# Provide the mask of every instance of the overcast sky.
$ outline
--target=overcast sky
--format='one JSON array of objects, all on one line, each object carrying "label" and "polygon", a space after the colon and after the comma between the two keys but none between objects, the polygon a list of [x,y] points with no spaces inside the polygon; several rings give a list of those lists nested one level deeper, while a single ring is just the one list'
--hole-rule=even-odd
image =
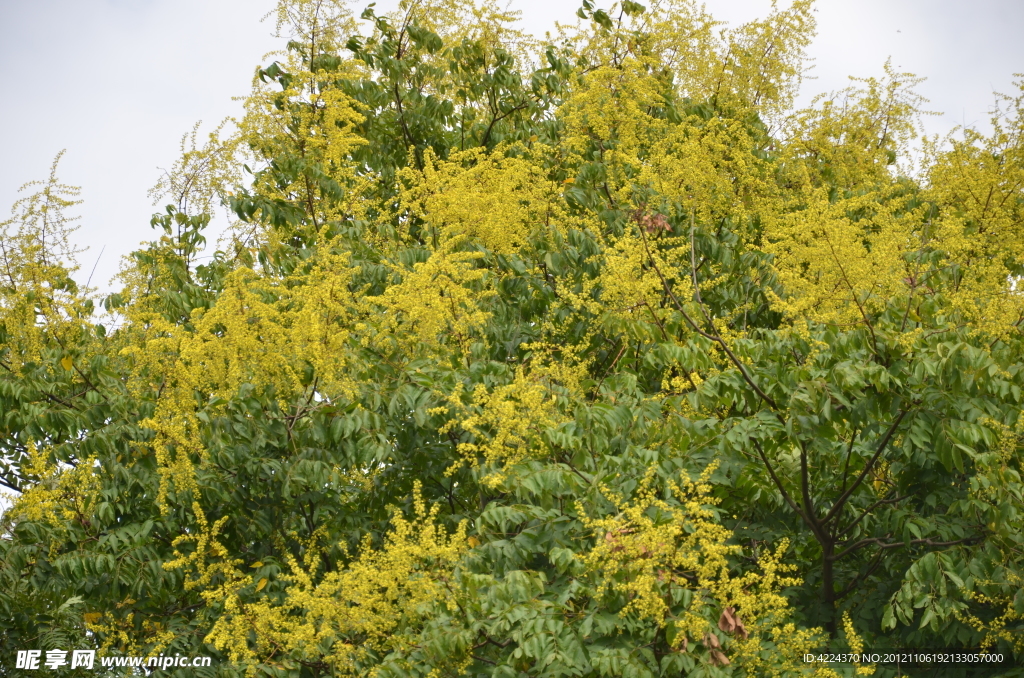
[{"label": "overcast sky", "polygon": [[[148,218],[155,210],[146,192],[176,159],[180,137],[201,119],[206,130],[241,108],[231,97],[246,95],[253,70],[267,52],[283,47],[272,35],[273,23],[259,21],[275,5],[271,0],[0,0],[0,55],[6,89],[0,109],[0,220],[4,220],[18,188],[29,180],[45,178],[52,159],[62,149],[67,149],[59,173],[63,182],[82,186],[81,225],[76,240],[90,249],[81,256],[83,283],[103,249],[92,284],[106,290],[121,257],[152,236]],[[1024,0],[818,0],[818,36],[810,50],[816,79],[805,81],[803,97],[847,86],[847,76],[880,76],[887,56],[897,68],[929,78],[918,88],[944,116],[927,120],[930,132],[942,132],[957,124],[985,126],[995,91],[1012,92],[1013,74],[1024,70]],[[523,11],[526,28],[540,35],[557,21],[570,22],[580,0],[512,0],[512,7]],[[765,15],[771,0],[708,0],[707,6],[715,16],[734,24]],[[378,10],[394,7],[394,0],[379,0]],[[360,10],[368,1],[354,3]]]}]

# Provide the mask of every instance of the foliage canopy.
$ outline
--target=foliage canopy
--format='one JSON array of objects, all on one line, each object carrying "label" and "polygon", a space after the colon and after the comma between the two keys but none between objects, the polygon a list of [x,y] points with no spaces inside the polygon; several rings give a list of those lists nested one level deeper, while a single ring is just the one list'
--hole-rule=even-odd
[{"label": "foliage canopy", "polygon": [[[364,10],[361,24],[339,0],[281,0],[276,15],[288,51],[257,73],[243,120],[187,151],[155,191],[173,202],[152,220],[159,237],[132,255],[98,324],[89,291],[76,285],[67,211],[74,193],[54,178],[17,206],[0,239],[0,483],[17,493],[0,538],[0,655],[35,646],[99,648],[112,654],[212,654],[220,660],[195,675],[428,677],[457,676],[856,675],[852,665],[803,665],[801,654],[815,648],[986,646],[1024,659],[1024,560],[1021,468],[1024,299],[1015,285],[1024,271],[1024,98],[1006,98],[989,136],[973,131],[925,146],[916,172],[908,170],[921,107],[911,75],[891,71],[793,110],[814,21],[809,0],[728,31],[690,0],[621,4],[605,12],[583,1],[580,24],[540,43],[515,30],[512,14],[467,0],[406,0],[393,16]],[[220,201],[237,217],[225,248],[200,264],[209,214]]]}]

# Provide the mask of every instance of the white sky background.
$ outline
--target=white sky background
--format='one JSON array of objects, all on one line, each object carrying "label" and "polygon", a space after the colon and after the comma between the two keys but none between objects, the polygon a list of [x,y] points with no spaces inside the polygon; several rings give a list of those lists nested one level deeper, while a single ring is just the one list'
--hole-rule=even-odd
[{"label": "white sky background", "polygon": [[[84,282],[104,248],[91,284],[106,292],[123,256],[154,235],[148,221],[155,210],[146,192],[177,157],[180,138],[200,119],[208,131],[226,116],[239,114],[242,106],[230,98],[247,94],[254,67],[265,64],[261,57],[284,44],[271,36],[274,24],[259,19],[274,7],[274,0],[0,0],[0,63],[6,76],[0,111],[0,219],[4,219],[23,182],[46,178],[53,156],[67,148],[58,173],[64,183],[82,186],[81,225],[75,240],[90,249],[80,256],[79,282]],[[815,59],[812,80],[805,80],[802,99],[849,85],[847,75],[880,77],[886,57],[899,69],[929,78],[918,89],[943,116],[925,120],[930,132],[945,132],[958,123],[986,127],[994,91],[1013,92],[1013,74],[1024,71],[1024,0],[818,0],[818,35],[808,54]],[[511,0],[512,8],[522,10],[526,29],[541,35],[557,21],[572,22],[580,0]],[[735,24],[768,14],[771,0],[707,0],[707,7],[716,17]],[[394,7],[396,0],[379,0],[378,13]],[[357,15],[369,0],[356,1]]]}]

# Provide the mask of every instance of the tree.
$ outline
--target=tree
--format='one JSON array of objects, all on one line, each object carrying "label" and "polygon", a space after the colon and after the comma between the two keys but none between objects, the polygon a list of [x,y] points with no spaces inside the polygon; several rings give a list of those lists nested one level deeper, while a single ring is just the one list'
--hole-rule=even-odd
[{"label": "tree", "polygon": [[[792,110],[814,19],[809,1],[724,33],[701,8],[683,0],[602,10],[583,2],[580,27],[540,44],[513,30],[508,13],[458,0],[405,3],[394,17],[364,11],[368,34],[341,3],[281,0],[277,28],[290,39],[285,57],[258,71],[238,132],[186,152],[161,186],[175,202],[152,220],[160,238],[138,252],[104,307],[117,323],[96,324],[87,292],[71,283],[72,253],[34,206],[5,224],[0,393],[4,415],[1,482],[21,494],[4,517],[0,594],[7,654],[58,626],[75,643],[118,655],[213,654],[221,661],[192,673],[292,675],[760,675],[777,672],[854,675],[855,667],[803,664],[802,654],[818,647],[985,647],[1024,656],[1024,561],[1021,550],[1021,358],[1022,98],[1008,99],[989,138],[974,132],[926,150],[924,168],[913,177],[903,170],[920,106],[911,75],[894,72]],[[228,248],[199,265],[209,210],[219,197],[238,216]],[[31,206],[54,201],[55,178]]]}]

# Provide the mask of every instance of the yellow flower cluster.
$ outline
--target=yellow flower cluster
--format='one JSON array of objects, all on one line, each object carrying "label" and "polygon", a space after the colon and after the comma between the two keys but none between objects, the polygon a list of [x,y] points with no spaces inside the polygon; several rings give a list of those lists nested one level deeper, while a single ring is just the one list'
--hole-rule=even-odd
[{"label": "yellow flower cluster", "polygon": [[320,575],[316,564],[320,551],[311,543],[312,554],[303,565],[289,558],[289,573],[278,577],[285,593],[281,598],[251,597],[267,586],[265,578],[254,584],[253,576],[242,574],[230,560],[209,563],[206,558],[224,558],[216,541],[217,524],[195,537],[183,540],[195,542],[193,553],[165,565],[170,569],[182,568],[194,573],[189,586],[208,585],[215,574],[222,574],[224,583],[204,589],[205,599],[224,604],[224,610],[205,639],[237,661],[245,662],[254,673],[261,657],[283,652],[295,659],[325,660],[340,674],[353,674],[360,658],[371,652],[406,646],[406,633],[415,633],[417,621],[428,615],[433,605],[457,606],[458,597],[453,594],[453,569],[468,547],[464,523],[450,535],[434,521],[439,507],[428,508],[417,483],[414,493],[414,517],[410,520],[395,512],[391,530],[377,549],[368,534],[354,559],[342,568]]},{"label": "yellow flower cluster", "polygon": [[[789,574],[796,568],[781,561],[789,543],[783,539],[774,550],[761,553],[755,568],[737,577],[730,566],[728,557],[742,551],[740,546],[728,544],[732,532],[717,522],[709,479],[717,465],[712,463],[695,481],[686,479],[681,483],[668,482],[667,490],[677,501],[672,503],[660,498],[654,483],[654,468],[645,476],[634,500],[626,501],[604,488],[604,494],[619,508],[619,514],[605,518],[584,520],[597,537],[594,547],[581,558],[587,571],[598,578],[598,595],[613,591],[629,600],[619,613],[653,619],[662,628],[670,623],[676,635],[672,644],[683,651],[694,641],[703,644],[717,663],[736,663],[747,676],[773,675],[782,666],[797,673],[807,669],[801,657],[820,641],[820,629],[802,630],[785,621],[789,605],[781,591],[800,582]],[[735,634],[724,647],[704,612],[709,604],[724,611],[718,628]],[[688,606],[683,610],[673,609],[673,589],[686,589],[693,593]],[[762,641],[771,639],[782,659],[764,660]]]},{"label": "yellow flower cluster", "polygon": [[[72,245],[70,237],[77,228],[75,220],[65,212],[82,201],[73,199],[79,194],[79,188],[59,183],[55,174],[63,151],[54,158],[48,180],[31,182],[22,187],[22,191],[40,185],[38,190],[19,199],[13,206],[11,218],[0,222],[0,348],[6,369],[14,373],[25,365],[45,360],[44,348],[55,344],[63,346],[81,346],[88,329],[87,319],[93,307],[71,277],[76,270],[75,255],[80,251]],[[78,356],[64,355],[60,362],[64,370],[71,371]]]},{"label": "yellow flower cluster", "polygon": [[[544,383],[528,376],[520,369],[511,383],[490,390],[479,384],[472,394],[471,404],[467,406],[462,402],[461,391],[457,390],[448,400],[457,414],[441,432],[449,431],[457,425],[474,437],[473,442],[461,442],[457,448],[468,464],[474,467],[485,467],[488,472],[481,481],[487,486],[496,487],[507,477],[508,468],[522,461],[540,449],[540,435],[543,431],[554,428],[558,421],[554,400]],[[449,475],[459,469],[456,465],[448,469]]]},{"label": "yellow flower cluster", "polygon": [[[843,627],[850,653],[860,655],[863,651],[863,641],[856,632],[848,611],[844,611],[842,618]],[[858,666],[856,670],[856,675],[874,675],[875,671],[875,664],[869,664],[864,666]]]},{"label": "yellow flower cluster", "polygon": [[95,459],[91,458],[80,460],[73,466],[63,465],[50,461],[46,448],[40,448],[34,441],[29,441],[26,446],[28,459],[22,471],[34,481],[23,493],[13,499],[9,514],[17,519],[35,521],[61,528],[65,522],[76,520],[85,521],[92,512],[100,485],[99,479],[96,474]]},{"label": "yellow flower cluster", "polygon": [[368,298],[367,302],[383,308],[383,318],[380,324],[382,335],[373,343],[385,347],[393,342],[415,352],[420,345],[435,347],[450,340],[457,346],[468,347],[490,316],[485,304],[488,295],[479,289],[483,284],[486,272],[473,266],[473,262],[480,257],[480,253],[466,252],[434,251],[426,261],[414,264],[411,270],[401,271],[402,281],[388,288],[382,296]]},{"label": "yellow flower cluster", "polygon": [[[531,157],[507,157],[503,152],[489,153],[480,148],[467,151],[452,153],[448,160],[439,160],[429,150],[425,155],[425,166],[422,173],[410,167],[403,170],[402,177],[409,188],[404,192],[403,202],[410,215],[419,217],[426,221],[436,235],[435,247],[442,249],[467,241],[481,245],[496,254],[507,255],[515,253],[526,243],[533,230],[545,224],[560,223],[563,210],[557,187],[545,177],[541,166]],[[535,149],[533,155],[540,155],[540,149]]]},{"label": "yellow flower cluster", "polygon": [[[999,613],[991,619],[984,619],[968,611],[960,611],[956,613],[957,618],[984,635],[980,644],[982,650],[991,650],[1000,642],[1007,644],[1016,653],[1024,652],[1024,637],[1018,629],[1024,616],[1014,604],[1016,592],[1024,588],[1024,577],[1008,568],[1003,570],[1005,581],[997,582],[983,580],[975,582],[975,590],[964,591],[964,595],[968,600],[983,605],[989,605]],[[1006,593],[990,594],[982,593],[979,589],[998,585]]]},{"label": "yellow flower cluster", "polygon": [[[353,397],[356,388],[351,369],[353,358],[348,347],[351,323],[365,313],[349,287],[353,272],[347,257],[325,248],[304,272],[279,280],[265,278],[244,267],[228,274],[223,292],[211,310],[193,310],[194,331],[188,332],[150,315],[150,330],[142,344],[125,352],[146,364],[147,379],[164,381],[164,393],[152,417],[142,423],[157,434],[151,443],[163,476],[159,500],[164,505],[172,482],[179,491],[194,490],[194,466],[203,459],[204,449],[198,437],[199,427],[196,394],[201,394],[204,401],[226,403],[244,383],[261,392],[272,392],[283,404],[299,393],[307,393],[311,400],[317,389],[341,397]],[[312,366],[317,380],[315,384],[304,383],[306,367]]]}]

